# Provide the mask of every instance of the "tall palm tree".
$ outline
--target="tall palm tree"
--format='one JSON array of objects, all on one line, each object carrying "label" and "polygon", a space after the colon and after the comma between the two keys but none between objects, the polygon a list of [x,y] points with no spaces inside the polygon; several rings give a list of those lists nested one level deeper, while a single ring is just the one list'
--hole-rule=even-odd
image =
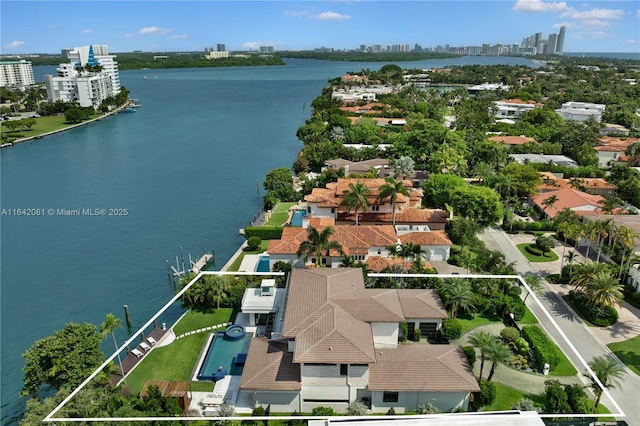
[{"label": "tall palm tree", "polygon": [[356,227],[359,223],[358,214],[359,210],[365,210],[370,204],[367,197],[371,192],[371,191],[363,182],[359,181],[358,182],[349,184],[349,189],[344,191],[345,196],[340,204],[347,207],[347,211],[355,210]]},{"label": "tall palm tree", "polygon": [[[524,279],[527,284],[531,289],[532,292],[537,293],[543,289],[544,287],[541,279],[538,275],[532,274],[530,274],[526,276],[525,275]],[[528,297],[530,293],[531,292],[528,292],[523,301],[524,303]]]},{"label": "tall palm tree", "polygon": [[587,285],[584,295],[585,299],[593,306],[600,308],[608,307],[612,307],[616,304],[621,305],[623,298],[623,287],[617,278],[610,275],[609,271],[601,271],[594,276]]},{"label": "tall palm tree", "polygon": [[[618,275],[619,279],[622,276],[623,266],[625,262],[625,256],[628,250],[632,250],[635,241],[636,235],[632,229],[627,227],[623,225],[617,229],[617,239],[619,243],[622,247],[622,256],[620,268]],[[629,260],[632,253],[629,253]]]},{"label": "tall palm tree", "polygon": [[[594,357],[588,364],[595,375],[605,388],[609,389],[619,386],[623,376],[623,370],[616,360],[612,358],[604,356]],[[590,386],[593,391],[595,396],[594,405],[594,409],[598,407],[603,391],[604,391],[591,375],[585,373],[585,375],[590,381]]]},{"label": "tall palm tree", "polygon": [[461,278],[454,278],[450,279],[446,279],[441,286],[442,293],[447,302],[451,307],[451,315],[452,319],[455,319],[460,308],[465,309],[472,307],[473,295],[472,288],[468,280]]},{"label": "tall palm tree", "polygon": [[492,362],[490,372],[487,378],[487,382],[491,381],[496,369],[499,364],[507,364],[513,354],[511,350],[500,341],[501,340],[496,339],[490,344],[486,350],[486,359]]},{"label": "tall palm tree", "polygon": [[486,357],[488,349],[494,342],[499,339],[496,336],[492,335],[487,332],[483,331],[478,331],[471,334],[468,340],[471,345],[475,347],[480,349],[481,357],[480,372],[478,381],[481,383],[482,379],[484,364]]},{"label": "tall palm tree", "polygon": [[307,240],[301,243],[296,253],[298,257],[303,257],[305,263],[310,256],[316,256],[315,266],[319,267],[323,266],[323,257],[326,252],[327,256],[331,250],[337,250],[342,254],[343,252],[341,244],[336,241],[330,239],[334,232],[334,227],[327,227],[320,231],[310,225],[307,230],[308,233]]},{"label": "tall palm tree", "polygon": [[584,232],[583,236],[589,240],[588,242],[587,249],[585,257],[585,262],[587,262],[589,258],[589,253],[591,245],[591,242],[595,239],[598,234],[597,226],[594,221],[589,221],[587,224],[582,226]]},{"label": "tall palm tree", "polygon": [[[100,331],[105,339],[109,333],[111,334],[114,344],[116,352],[118,347],[114,331],[118,328],[122,327],[122,323],[120,319],[111,313],[108,313],[104,322],[100,326]],[[117,355],[120,368],[123,380],[125,376],[123,368],[122,361],[120,356],[120,352],[118,352]]]},{"label": "tall palm tree", "polygon": [[207,283],[207,298],[211,301],[216,303],[216,309],[220,309],[220,303],[228,297],[230,285],[226,278],[222,276],[216,275],[209,275],[205,277],[208,278]]},{"label": "tall palm tree", "polygon": [[391,203],[392,207],[392,223],[395,227],[396,221],[396,203],[399,195],[403,195],[409,197],[410,193],[409,189],[404,186],[402,181],[397,181],[392,178],[387,178],[385,183],[379,189],[378,201],[382,202],[387,199],[389,199]]},{"label": "tall palm tree", "polygon": [[613,233],[615,226],[612,219],[608,219],[606,220],[599,220],[595,222],[596,233],[597,239],[598,255],[596,261],[599,261],[602,250],[602,246],[604,245],[604,241],[609,237],[611,233]]},{"label": "tall palm tree", "polygon": [[543,200],[541,204],[545,207],[543,207],[543,213],[544,211],[547,220],[549,220],[550,219],[548,214],[547,214],[546,210],[551,207],[558,201],[558,197],[555,195],[551,195],[551,196]]},{"label": "tall palm tree", "polygon": [[586,263],[577,265],[574,272],[571,274],[570,284],[574,286],[578,291],[585,292],[596,275],[602,272],[608,272],[609,268],[607,264],[590,261]]}]

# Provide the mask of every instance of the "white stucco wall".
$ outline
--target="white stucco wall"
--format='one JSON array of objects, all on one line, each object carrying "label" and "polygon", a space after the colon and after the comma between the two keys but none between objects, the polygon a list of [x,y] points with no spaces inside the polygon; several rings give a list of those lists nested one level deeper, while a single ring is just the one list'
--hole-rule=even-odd
[{"label": "white stucco wall", "polygon": [[377,348],[396,348],[398,343],[399,327],[398,323],[371,323],[372,333],[373,333],[374,347]]},{"label": "white stucco wall", "polygon": [[469,393],[463,392],[399,392],[398,398],[398,402],[383,402],[383,392],[379,391],[372,392],[371,401],[372,405],[371,410],[375,413],[386,413],[392,406],[396,413],[400,414],[409,411],[416,411],[419,406],[431,402],[443,412],[451,412],[459,409],[464,410],[468,409],[469,397]]},{"label": "white stucco wall", "polygon": [[255,391],[254,394],[255,407],[262,406],[266,409],[269,408],[271,412],[291,412],[296,411],[300,412],[301,408],[300,392],[292,391]]}]

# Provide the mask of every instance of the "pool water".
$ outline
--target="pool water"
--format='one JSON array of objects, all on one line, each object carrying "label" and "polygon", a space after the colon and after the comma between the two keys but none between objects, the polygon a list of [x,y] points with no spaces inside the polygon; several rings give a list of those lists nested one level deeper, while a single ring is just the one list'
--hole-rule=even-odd
[{"label": "pool water", "polygon": [[302,226],[302,221],[304,216],[306,216],[307,212],[302,210],[295,210],[293,214],[291,221],[291,226],[300,227]]},{"label": "pool water", "polygon": [[235,360],[238,354],[247,354],[253,333],[247,332],[243,338],[237,339],[230,339],[226,337],[224,332],[216,332],[207,350],[204,361],[197,376],[198,380],[213,380],[214,374],[221,366],[230,375],[242,375],[243,365],[236,365]]},{"label": "pool water", "polygon": [[258,272],[270,272],[269,256],[260,256],[259,261],[256,267],[255,271]]}]

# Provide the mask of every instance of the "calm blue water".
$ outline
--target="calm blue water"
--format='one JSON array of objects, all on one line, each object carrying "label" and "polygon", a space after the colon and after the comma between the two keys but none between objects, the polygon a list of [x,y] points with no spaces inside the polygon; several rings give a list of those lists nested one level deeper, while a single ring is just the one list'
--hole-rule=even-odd
[{"label": "calm blue water", "polygon": [[293,214],[291,221],[291,226],[300,227],[302,226],[303,218],[305,215],[306,217],[306,211],[298,210],[296,210]]},{"label": "calm blue water", "polygon": [[239,365],[235,365],[235,359],[238,354],[242,353],[246,354],[248,350],[250,340],[253,336],[253,333],[248,333],[243,337],[239,339],[228,339],[223,332],[217,332],[207,350],[205,359],[198,375],[198,380],[212,380],[216,372],[221,366],[229,375],[241,375],[243,366]]},{"label": "calm blue water", "polygon": [[260,256],[258,263],[255,270],[257,272],[270,272],[270,267],[269,256],[267,255],[265,256]]},{"label": "calm blue water", "polygon": [[[310,104],[331,78],[363,68],[379,69],[384,63],[341,63],[307,60],[288,60],[288,66],[199,69],[121,71],[121,82],[142,105],[135,114],[120,114],[90,125],[0,151],[1,207],[5,209],[35,208],[48,209],[127,209],[127,216],[85,216],[1,217],[1,378],[2,424],[13,424],[23,413],[25,402],[18,397],[23,381],[21,354],[37,340],[48,336],[71,321],[99,325],[109,312],[123,318],[123,304],[128,304],[135,331],[165,304],[175,290],[167,280],[166,260],[174,264],[181,247],[195,258],[205,250],[215,250],[218,268],[222,266],[244,240],[238,233],[261,207],[263,177],[274,168],[291,166],[301,145],[294,134],[310,113]],[[501,57],[467,57],[397,64],[407,68],[426,68],[471,64],[535,64],[528,59]],[[54,71],[54,67],[34,67],[36,81],[44,81],[43,76]],[[116,332],[120,343],[129,336],[126,327]],[[103,350],[110,354],[114,348],[106,342]],[[162,318],[170,323],[174,317]]]}]

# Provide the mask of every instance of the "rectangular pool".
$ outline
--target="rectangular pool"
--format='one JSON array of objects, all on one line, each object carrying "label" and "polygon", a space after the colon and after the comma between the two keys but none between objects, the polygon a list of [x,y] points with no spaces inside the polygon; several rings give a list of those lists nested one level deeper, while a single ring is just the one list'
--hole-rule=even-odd
[{"label": "rectangular pool", "polygon": [[301,227],[302,225],[303,217],[306,216],[307,212],[302,210],[295,210],[293,214],[291,221],[291,226],[297,227]]},{"label": "rectangular pool", "polygon": [[258,263],[257,263],[255,271],[258,272],[270,272],[270,269],[269,256],[260,256]]},{"label": "rectangular pool", "polygon": [[228,375],[242,375],[243,365],[236,365],[235,361],[238,354],[246,354],[248,350],[253,333],[247,332],[241,339],[230,339],[226,337],[224,332],[216,332],[207,349],[205,357],[197,376],[198,380],[213,380],[215,374],[221,366],[225,370]]}]

